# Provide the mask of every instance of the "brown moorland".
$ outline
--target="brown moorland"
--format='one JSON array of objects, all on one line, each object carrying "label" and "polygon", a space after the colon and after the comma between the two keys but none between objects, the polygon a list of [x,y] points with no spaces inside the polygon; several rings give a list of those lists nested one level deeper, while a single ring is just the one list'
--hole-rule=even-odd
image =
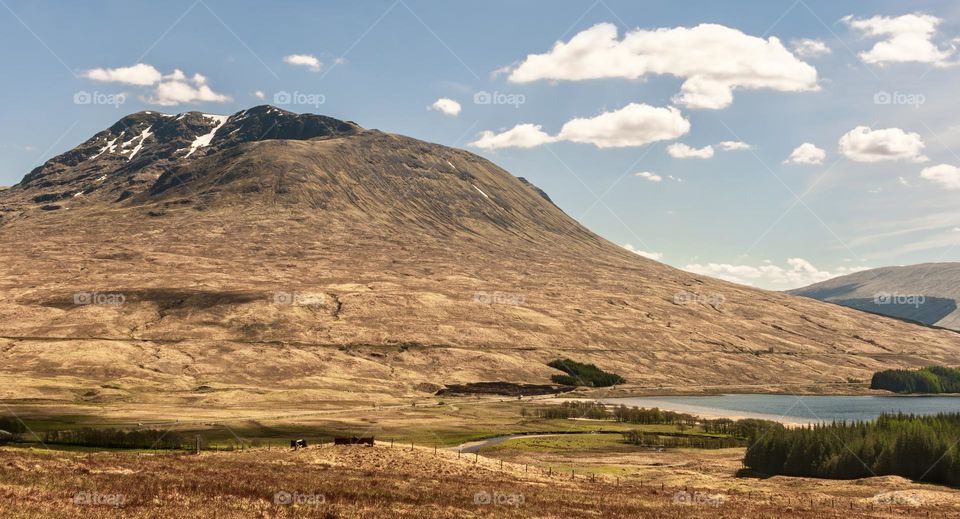
[{"label": "brown moorland", "polygon": [[956,496],[929,485],[917,485],[890,477],[843,483],[791,478],[790,484],[758,485],[757,490],[742,488],[713,488],[694,483],[679,484],[648,479],[643,485],[634,479],[549,472],[527,466],[447,452],[380,445],[374,447],[352,446],[311,447],[300,451],[253,449],[241,452],[190,454],[50,452],[0,448],[0,513],[5,517],[42,518],[77,517],[191,517],[202,518],[249,517],[439,518],[456,517],[630,517],[665,518],[688,517],[717,518],[764,517],[806,518],[949,517],[960,514]]},{"label": "brown moorland", "polygon": [[[534,186],[471,153],[326,118],[258,107],[222,119],[195,113],[175,117],[148,111],[131,115],[69,152],[55,158],[0,195],[0,344],[2,399],[70,403],[151,403],[219,407],[243,405],[272,407],[335,399],[377,398],[386,401],[427,395],[447,384],[492,381],[544,384],[557,372],[545,363],[561,356],[594,363],[627,379],[628,388],[811,385],[828,392],[831,384],[866,378],[880,368],[960,363],[960,335],[793,296],[741,286],[685,272],[645,259],[594,235],[564,213]],[[193,138],[212,133],[207,146]]]}]

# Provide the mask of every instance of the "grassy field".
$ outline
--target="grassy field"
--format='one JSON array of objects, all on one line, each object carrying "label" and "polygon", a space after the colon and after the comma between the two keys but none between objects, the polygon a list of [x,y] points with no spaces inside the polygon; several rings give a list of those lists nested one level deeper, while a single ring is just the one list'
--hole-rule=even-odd
[{"label": "grassy field", "polygon": [[[167,517],[215,518],[251,517],[436,518],[524,517],[735,518],[746,517],[847,518],[925,516],[949,517],[960,513],[956,500],[934,488],[912,488],[902,481],[871,481],[864,484],[836,484],[830,492],[813,480],[793,480],[790,485],[769,483],[750,489],[648,480],[642,483],[631,477],[574,475],[545,468],[471,456],[458,457],[454,452],[379,444],[374,447],[314,447],[294,452],[282,448],[199,454],[85,453],[0,448],[0,516],[25,518],[120,517],[142,518]],[[922,491],[924,500],[918,505],[906,500]]]},{"label": "grassy field", "polygon": [[[844,481],[776,477],[763,480],[737,477],[745,449],[659,449],[626,444],[620,432],[635,429],[668,435],[682,432],[673,425],[636,425],[594,420],[537,419],[521,410],[546,403],[448,398],[443,404],[355,409],[285,417],[278,415],[235,418],[226,413],[175,419],[153,412],[131,417],[107,411],[101,416],[66,413],[44,416],[42,408],[19,407],[14,410],[42,438],[44,430],[100,425],[165,428],[185,435],[200,434],[215,449],[246,447],[242,450],[204,452],[197,456],[184,451],[114,450],[35,444],[0,447],[0,517],[316,517],[773,517],[826,518],[960,516],[960,491],[889,477]],[[516,433],[565,433],[581,434],[511,439],[482,449],[477,456],[443,448],[474,440]],[[377,436],[377,447],[333,447],[328,440],[335,435]],[[302,496],[322,496],[322,500],[290,506],[273,502],[277,491]],[[288,449],[290,438],[305,438],[312,447],[294,453]],[[508,501],[522,495],[522,503],[484,504],[483,493]],[[691,427],[683,434],[703,434],[699,428]]]},{"label": "grassy field", "polygon": [[[414,406],[368,408],[337,413],[307,414],[293,418],[248,418],[234,419],[221,415],[186,420],[158,419],[153,415],[121,417],[69,414],[44,415],[42,410],[28,407],[17,410],[17,415],[42,439],[44,431],[85,427],[149,427],[180,432],[186,435],[200,435],[213,446],[226,447],[234,444],[287,446],[291,438],[304,438],[313,443],[330,440],[335,436],[368,436],[425,446],[451,447],[470,441],[508,434],[547,432],[572,432],[627,431],[637,426],[608,421],[545,419],[521,416],[523,407],[544,405],[531,402],[464,399],[447,403]],[[673,426],[651,426],[669,429]]]}]

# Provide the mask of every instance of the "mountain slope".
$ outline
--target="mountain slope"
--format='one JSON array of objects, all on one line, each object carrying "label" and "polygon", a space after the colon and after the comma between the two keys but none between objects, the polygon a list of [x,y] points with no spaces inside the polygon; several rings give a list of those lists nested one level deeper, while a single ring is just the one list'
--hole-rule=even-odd
[{"label": "mountain slope", "polygon": [[[230,116],[135,114],[131,131],[118,126],[38,168],[19,184],[0,194],[0,283],[6,296],[0,302],[0,379],[8,397],[115,403],[149,400],[192,405],[260,405],[351,398],[395,399],[428,394],[445,384],[487,381],[546,383],[557,372],[545,363],[565,356],[624,376],[633,387],[739,385],[761,390],[793,384],[816,385],[820,389],[887,367],[960,362],[960,336],[803,298],[741,286],[677,270],[633,254],[594,235],[561,211],[538,188],[471,153],[330,119],[259,107]],[[147,127],[164,123],[185,125],[175,132],[140,137]],[[45,195],[84,192],[48,201]],[[213,134],[190,154],[191,143]]]},{"label": "mountain slope", "polygon": [[843,276],[791,291],[792,294],[808,297],[866,311],[960,331],[960,263],[931,263],[900,267],[888,267],[873,269]]}]

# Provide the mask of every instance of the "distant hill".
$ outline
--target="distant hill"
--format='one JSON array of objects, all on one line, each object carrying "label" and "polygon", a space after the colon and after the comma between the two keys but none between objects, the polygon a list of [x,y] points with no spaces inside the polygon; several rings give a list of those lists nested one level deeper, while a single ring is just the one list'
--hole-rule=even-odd
[{"label": "distant hill", "polygon": [[789,291],[789,293],[812,298],[866,311],[960,331],[960,311],[957,306],[960,299],[960,263],[929,263],[909,266],[877,268],[832,279],[805,287]]}]

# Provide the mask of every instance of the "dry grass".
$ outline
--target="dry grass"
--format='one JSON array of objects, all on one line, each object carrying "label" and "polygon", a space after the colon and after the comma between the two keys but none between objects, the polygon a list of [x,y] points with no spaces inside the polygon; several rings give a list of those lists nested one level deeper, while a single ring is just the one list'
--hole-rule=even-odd
[{"label": "dry grass", "polygon": [[[791,491],[790,484],[780,482],[778,494],[703,487],[645,484],[603,477],[592,480],[582,476],[572,481],[569,474],[548,476],[507,462],[501,470],[498,461],[468,456],[458,459],[456,453],[379,445],[375,447],[315,447],[299,452],[260,449],[231,453],[207,453],[200,455],[108,453],[87,454],[0,449],[0,514],[4,517],[185,517],[208,518],[237,517],[420,517],[631,517],[671,518],[676,517],[759,517],[838,518],[923,516],[929,512],[945,518],[960,512],[955,498],[950,502],[928,500],[924,506],[910,506],[905,500],[877,498],[879,486],[894,491],[889,496],[908,495],[890,485],[846,483],[835,493]],[[123,496],[123,506],[74,504],[73,499],[78,492]],[[318,503],[289,506],[274,504],[274,495],[280,491],[321,496]],[[477,493],[523,496],[521,505],[475,503]],[[699,505],[675,504],[678,491],[703,500]]]}]

